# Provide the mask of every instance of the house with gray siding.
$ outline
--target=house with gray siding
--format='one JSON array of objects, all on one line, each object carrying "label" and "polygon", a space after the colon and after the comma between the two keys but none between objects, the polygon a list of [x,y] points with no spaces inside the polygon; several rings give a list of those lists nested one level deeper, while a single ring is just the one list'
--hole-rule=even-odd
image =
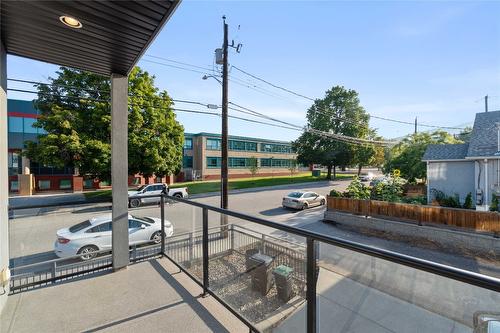
[{"label": "house with gray siding", "polygon": [[448,195],[458,194],[462,203],[469,192],[473,195],[477,210],[488,210],[494,195],[500,195],[500,111],[477,113],[471,135],[470,142],[462,144],[433,144],[428,146],[422,159],[427,163],[428,201],[432,201],[432,189],[440,190]]}]

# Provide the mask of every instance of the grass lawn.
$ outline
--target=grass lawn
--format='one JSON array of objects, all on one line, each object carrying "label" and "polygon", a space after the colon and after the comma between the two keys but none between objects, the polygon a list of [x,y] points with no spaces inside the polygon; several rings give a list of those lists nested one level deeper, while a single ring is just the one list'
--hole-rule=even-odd
[{"label": "grass lawn", "polygon": [[[325,180],[325,176],[319,177],[313,177],[310,172],[306,173],[302,173],[292,176],[258,177],[250,178],[230,179],[228,184],[229,190],[243,189],[259,187],[283,185],[298,183],[312,182]],[[194,182],[175,183],[170,188],[187,187],[190,195],[220,191],[220,181],[198,181]],[[109,198],[111,194],[111,190],[100,190],[102,191],[86,192],[84,194],[87,199],[103,199],[107,197]],[[351,174],[337,174],[337,179],[348,179],[354,176]]]}]

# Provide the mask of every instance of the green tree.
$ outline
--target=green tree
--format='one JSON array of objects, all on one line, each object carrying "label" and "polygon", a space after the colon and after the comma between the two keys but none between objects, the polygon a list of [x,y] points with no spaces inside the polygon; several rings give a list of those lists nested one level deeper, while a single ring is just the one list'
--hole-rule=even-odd
[{"label": "green tree", "polygon": [[255,156],[251,156],[248,160],[248,168],[253,178],[257,174],[259,169],[258,160]]},{"label": "green tree", "polygon": [[429,144],[450,144],[461,143],[461,141],[456,139],[450,134],[441,130],[439,130],[432,133],[423,132],[407,136],[391,149],[388,159],[384,167],[384,172],[391,173],[396,169],[401,170],[401,176],[411,182],[414,182],[418,179],[426,179],[426,164],[422,160],[424,154],[426,149]]},{"label": "green tree", "polygon": [[[110,140],[111,123],[110,106],[110,82],[109,78],[79,70],[61,67],[56,78],[50,78],[50,84],[38,86],[38,98],[34,103],[41,114],[34,126],[44,129],[48,134],[39,137],[38,142],[27,142],[26,156],[39,163],[59,167],[67,166],[75,168],[80,174],[105,180],[110,180],[111,141]],[[154,77],[137,67],[129,74],[129,174],[139,173],[147,177],[155,174],[161,176],[175,172],[180,169],[182,160],[183,128],[176,120],[172,108],[172,101],[165,91],[160,92],[154,85]]]},{"label": "green tree", "polygon": [[[341,86],[335,86],[327,91],[324,98],[315,100],[312,106],[308,109],[307,116],[307,125],[310,129],[337,134],[360,138],[366,138],[369,132],[368,122],[370,117],[359,103],[358,93],[354,90],[346,89]],[[305,131],[293,144],[294,148],[298,155],[298,162],[304,164],[320,164],[327,167],[327,179],[332,179],[332,169],[334,178],[337,166],[347,166],[356,163],[356,149],[355,145],[337,140],[331,137],[318,134],[312,131]]]},{"label": "green tree", "polygon": [[462,130],[461,131],[456,137],[459,140],[465,142],[469,142],[471,137],[472,131],[472,127],[468,126]]}]

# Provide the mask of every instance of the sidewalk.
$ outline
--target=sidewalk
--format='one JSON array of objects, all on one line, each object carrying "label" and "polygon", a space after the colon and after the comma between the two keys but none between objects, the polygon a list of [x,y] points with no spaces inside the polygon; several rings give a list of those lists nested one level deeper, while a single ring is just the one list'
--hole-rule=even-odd
[{"label": "sidewalk", "polygon": [[[319,325],[318,332],[360,332],[381,333],[449,332],[453,333],[472,332],[471,328],[447,318],[439,315],[360,283],[354,281],[349,278],[321,267],[317,285],[317,309]],[[289,332],[301,332],[305,330],[306,318],[306,307],[302,307],[299,311],[284,321],[274,332],[284,333]]]}]

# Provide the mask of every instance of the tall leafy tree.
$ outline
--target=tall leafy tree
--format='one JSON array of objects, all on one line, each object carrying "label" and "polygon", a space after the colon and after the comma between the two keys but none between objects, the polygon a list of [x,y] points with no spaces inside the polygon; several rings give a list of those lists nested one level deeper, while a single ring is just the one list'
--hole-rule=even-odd
[{"label": "tall leafy tree", "polygon": [[453,144],[462,142],[454,137],[454,136],[442,130],[439,130],[432,133],[423,132],[407,136],[391,149],[388,158],[388,160],[384,166],[384,171],[387,173],[391,173],[396,169],[400,170],[402,177],[412,182],[416,181],[418,179],[426,179],[426,164],[422,160],[424,154],[426,149],[429,144]]},{"label": "tall leafy tree", "polygon": [[[111,146],[110,137],[111,125],[110,102],[110,78],[61,66],[56,78],[50,78],[50,84],[38,86],[38,99],[34,102],[41,114],[34,126],[44,129],[48,133],[39,137],[38,142],[26,142],[26,155],[35,161],[45,165],[60,167],[67,166],[75,168],[79,174],[106,180],[110,179]],[[172,109],[172,101],[165,91],[159,91],[154,85],[154,77],[137,67],[129,74],[129,174],[139,173],[148,176],[155,174],[161,176],[175,172],[180,169],[182,160],[183,128],[177,121]]]},{"label": "tall leafy tree", "polygon": [[[331,133],[340,134],[353,137],[362,138],[366,138],[369,133],[369,116],[360,104],[357,91],[346,89],[342,86],[335,86],[327,91],[324,98],[315,100],[313,105],[308,109],[307,116],[307,124],[309,128]],[[311,164],[316,163],[326,166],[328,170],[327,179],[332,179],[332,171],[335,178],[336,166],[347,166],[356,163],[356,146],[352,144],[346,143],[329,137],[306,131],[293,144],[294,148],[298,155],[298,163]]]}]

